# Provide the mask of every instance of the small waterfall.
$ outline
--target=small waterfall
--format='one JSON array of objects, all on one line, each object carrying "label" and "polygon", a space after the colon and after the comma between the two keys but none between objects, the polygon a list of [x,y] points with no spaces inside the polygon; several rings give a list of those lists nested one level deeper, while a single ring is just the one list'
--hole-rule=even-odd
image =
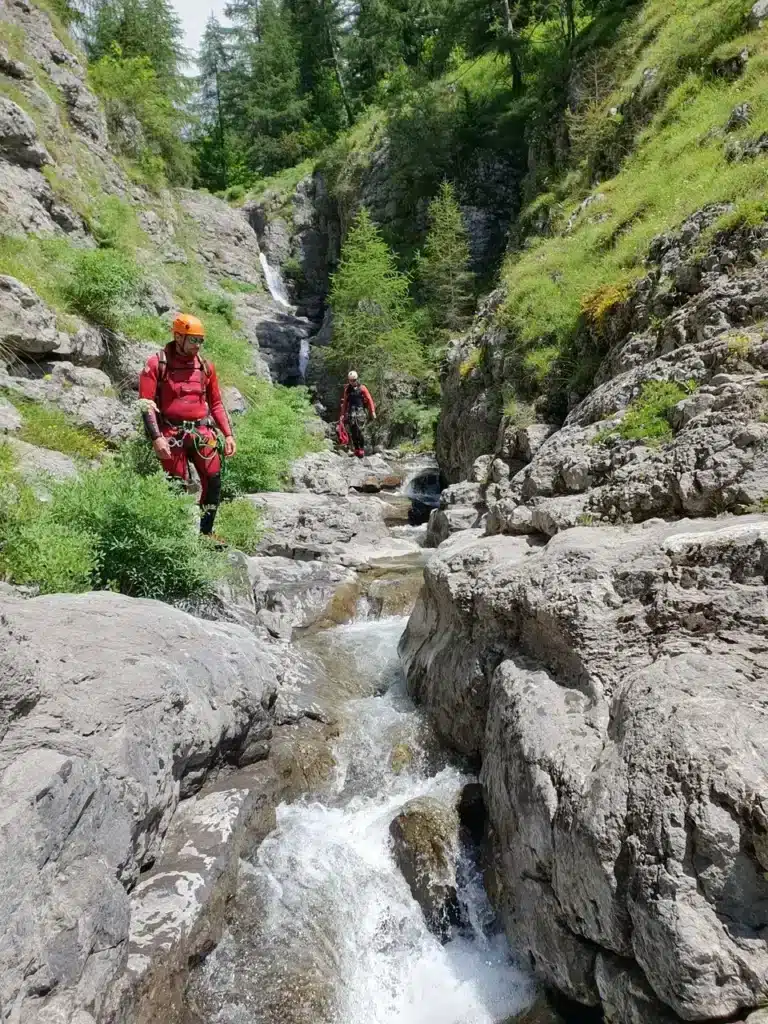
[{"label": "small waterfall", "polygon": [[307,375],[310,359],[310,342],[309,338],[302,338],[300,343],[299,362],[299,373],[302,381],[306,382]]},{"label": "small waterfall", "polygon": [[532,979],[511,953],[496,923],[475,864],[466,859],[459,866],[459,899],[467,923],[445,943],[430,932],[393,857],[389,827],[391,820],[410,799],[427,796],[451,804],[470,777],[448,762],[425,719],[408,698],[396,648],[406,619],[392,618],[352,624],[306,638],[297,648],[297,665],[314,665],[319,674],[314,687],[339,686],[351,699],[342,706],[346,726],[335,748],[336,774],[328,794],[278,808],[278,827],[264,842],[253,860],[242,866],[243,881],[238,898],[240,924],[205,962],[199,982],[207,1005],[205,1024],[442,1024],[498,1024],[529,1006],[536,994]]},{"label": "small waterfall", "polygon": [[293,310],[279,269],[272,266],[269,262],[264,252],[260,252],[260,260],[266,282],[270,293],[273,299],[278,303],[288,309]]}]

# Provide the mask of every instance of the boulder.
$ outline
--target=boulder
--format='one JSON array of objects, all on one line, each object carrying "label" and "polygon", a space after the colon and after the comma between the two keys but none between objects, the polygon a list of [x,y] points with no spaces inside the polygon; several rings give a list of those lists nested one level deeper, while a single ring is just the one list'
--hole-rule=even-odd
[{"label": "boulder", "polygon": [[458,917],[456,874],[459,851],[459,818],[455,808],[429,797],[414,799],[404,806],[390,825],[395,860],[424,916],[430,930],[443,939],[449,938]]},{"label": "boulder", "polygon": [[59,330],[56,323],[56,314],[28,287],[13,277],[0,276],[0,348],[11,352],[26,355],[44,355],[59,351],[68,341],[68,336]]},{"label": "boulder", "polygon": [[495,868],[501,913],[513,947],[527,955],[545,982],[585,1005],[603,1003],[609,1019],[616,1022],[726,1019],[768,1001],[768,953],[761,933],[767,902],[768,759],[761,738],[768,726],[760,693],[768,665],[763,640],[768,628],[768,516],[673,522],[653,520],[640,527],[573,528],[534,548],[523,537],[456,535],[427,563],[424,588],[401,645],[411,694],[425,705],[442,736],[459,751],[480,756],[489,819],[497,840]]},{"label": "boulder", "polygon": [[45,148],[39,141],[35,123],[16,103],[5,97],[0,97],[0,159],[24,166],[39,168],[50,161],[50,157]]},{"label": "boulder", "polygon": [[761,29],[768,20],[768,0],[758,0],[752,7],[749,16],[749,27],[752,29]]},{"label": "boulder", "polygon": [[21,429],[23,422],[21,415],[15,407],[5,399],[0,397],[0,433],[12,433]]},{"label": "boulder", "polygon": [[384,519],[385,504],[376,497],[350,496],[346,497],[308,492],[280,492],[251,495],[250,499],[264,514],[265,535],[259,545],[259,554],[302,560],[340,561],[350,543],[375,545],[387,541],[387,531]]},{"label": "boulder", "polygon": [[48,371],[42,378],[19,377],[0,372],[0,387],[31,401],[53,404],[71,416],[76,423],[94,431],[110,441],[116,442],[133,436],[136,432],[138,420],[138,411],[135,407],[120,400],[116,395],[111,379],[104,373],[96,368],[75,366],[66,360],[41,366]]},{"label": "boulder", "polygon": [[340,589],[354,585],[356,577],[350,569],[315,561],[297,561],[282,557],[256,557],[246,560],[259,619],[273,635],[290,638],[294,629],[309,626],[320,620]]},{"label": "boulder", "polygon": [[256,733],[263,733],[276,692],[275,670],[263,646],[244,628],[203,622],[160,603],[98,593],[2,602],[0,656],[3,698],[0,704],[0,897],[3,907],[0,929],[0,1015],[18,1014],[20,1019],[74,1019],[53,1012],[66,1005],[69,1014],[86,1008],[100,1017],[111,988],[125,966],[131,923],[131,890],[158,856],[179,801],[196,793],[217,764],[238,761]]}]

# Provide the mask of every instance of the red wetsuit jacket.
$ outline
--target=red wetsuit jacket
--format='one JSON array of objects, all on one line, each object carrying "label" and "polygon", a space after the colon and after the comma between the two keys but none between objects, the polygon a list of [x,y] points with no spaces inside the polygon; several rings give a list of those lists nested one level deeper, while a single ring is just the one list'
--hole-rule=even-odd
[{"label": "red wetsuit jacket", "polygon": [[175,344],[171,343],[165,349],[165,367],[161,366],[160,354],[150,357],[139,377],[139,398],[155,402],[159,414],[153,411],[145,413],[145,423],[153,441],[163,434],[167,426],[187,421],[201,421],[210,417],[221,432],[226,436],[232,435],[230,420],[223,402],[214,365],[206,362],[197,357],[185,357],[178,353]]},{"label": "red wetsuit jacket", "polygon": [[352,385],[347,384],[344,390],[341,404],[340,419],[343,423],[351,407],[360,407],[365,406],[371,416],[374,416],[376,411],[374,402],[370,393],[364,385],[360,385],[358,390],[359,394],[355,397],[352,393],[356,390]]}]

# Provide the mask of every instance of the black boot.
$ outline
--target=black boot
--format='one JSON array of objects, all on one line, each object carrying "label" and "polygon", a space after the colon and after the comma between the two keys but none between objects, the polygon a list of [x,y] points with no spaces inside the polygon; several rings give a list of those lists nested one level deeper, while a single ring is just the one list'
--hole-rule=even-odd
[{"label": "black boot", "polygon": [[206,502],[203,508],[200,531],[202,535],[208,536],[212,535],[215,522],[221,498],[221,475],[218,474],[209,478],[206,496]]}]

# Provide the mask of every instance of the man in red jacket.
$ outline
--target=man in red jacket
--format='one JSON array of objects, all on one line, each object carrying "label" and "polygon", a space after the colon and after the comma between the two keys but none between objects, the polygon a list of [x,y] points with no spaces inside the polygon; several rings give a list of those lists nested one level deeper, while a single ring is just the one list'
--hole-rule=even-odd
[{"label": "man in red jacket", "polygon": [[365,455],[365,441],[363,431],[369,415],[372,420],[376,420],[376,411],[374,402],[367,388],[361,384],[357,371],[351,371],[348,376],[348,381],[343,392],[340,415],[340,422],[346,426],[354,447],[356,456],[362,459]]},{"label": "man in red jacket", "polygon": [[163,468],[169,476],[187,481],[190,461],[194,464],[201,481],[201,533],[211,535],[221,497],[221,475],[222,467],[216,428],[224,435],[224,455],[231,458],[236,452],[236,444],[228,414],[224,406],[214,366],[199,355],[205,333],[201,321],[190,315],[179,315],[173,323],[173,341],[161,352],[150,358],[140,375],[139,392],[146,429]]}]

